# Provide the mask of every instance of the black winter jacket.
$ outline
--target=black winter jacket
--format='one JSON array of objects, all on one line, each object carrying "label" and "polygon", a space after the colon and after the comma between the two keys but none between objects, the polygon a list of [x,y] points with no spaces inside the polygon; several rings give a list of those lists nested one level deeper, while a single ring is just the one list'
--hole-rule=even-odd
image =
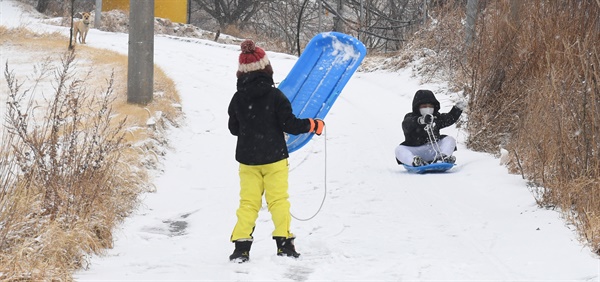
[{"label": "black winter jacket", "polygon": [[429,140],[429,137],[425,129],[425,125],[419,124],[418,119],[421,115],[418,107],[422,104],[429,103],[434,105],[434,130],[433,130],[435,141],[437,141],[446,137],[446,135],[440,135],[440,129],[447,127],[455,123],[459,118],[463,111],[456,107],[452,108],[449,113],[439,113],[440,104],[431,91],[427,90],[418,90],[413,98],[412,107],[412,112],[406,114],[402,123],[402,127],[405,137],[405,141],[401,143],[401,145],[412,146],[420,146],[433,141],[434,140]]},{"label": "black winter jacket", "polygon": [[261,165],[276,162],[289,157],[285,139],[284,132],[295,135],[310,132],[310,119],[299,119],[293,114],[290,102],[280,90],[274,87],[272,76],[263,72],[250,72],[239,77],[237,81],[237,91],[232,98],[228,108],[229,119],[228,126],[231,134],[237,136],[236,159],[240,163],[248,165]]}]

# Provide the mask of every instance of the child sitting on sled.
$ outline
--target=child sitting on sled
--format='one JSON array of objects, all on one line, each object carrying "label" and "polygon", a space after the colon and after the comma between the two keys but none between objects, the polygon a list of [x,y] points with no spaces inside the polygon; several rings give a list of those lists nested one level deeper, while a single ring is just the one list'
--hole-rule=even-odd
[{"label": "child sitting on sled", "polygon": [[466,106],[466,102],[462,100],[456,103],[448,113],[439,113],[440,104],[431,90],[418,90],[413,98],[412,107],[412,111],[406,114],[402,123],[402,127],[406,140],[396,147],[395,154],[398,164],[403,164],[415,166],[421,166],[436,162],[441,162],[454,163],[456,159],[452,154],[456,149],[456,141],[453,137],[445,135],[440,135],[440,129],[447,127],[455,123],[459,118]]}]

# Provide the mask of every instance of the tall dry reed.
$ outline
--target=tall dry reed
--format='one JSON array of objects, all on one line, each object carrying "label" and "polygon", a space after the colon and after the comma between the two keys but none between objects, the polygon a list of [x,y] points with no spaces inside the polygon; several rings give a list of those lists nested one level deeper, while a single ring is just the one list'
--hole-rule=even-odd
[{"label": "tall dry reed", "polygon": [[540,206],[557,208],[562,211],[596,253],[600,253],[600,50],[600,4],[596,1],[492,1],[481,11],[477,27],[477,40],[468,54],[467,88],[470,99],[468,146],[474,149],[497,153],[499,147],[507,148],[512,158],[511,168],[530,181],[532,190]]},{"label": "tall dry reed", "polygon": [[528,181],[533,196],[540,206],[559,209],[568,221],[576,227],[584,242],[590,246],[593,252],[600,254],[600,50],[600,2],[595,0],[573,1],[553,1],[535,0],[529,1],[505,0],[479,1],[475,40],[470,45],[466,44],[465,20],[466,16],[465,0],[436,2],[429,27],[416,33],[407,44],[408,48],[396,61],[404,66],[402,58],[419,57],[424,64],[418,71],[431,78],[448,78],[453,90],[462,92],[469,101],[466,123],[461,125],[468,131],[467,146],[472,149],[499,155],[501,147],[509,151],[508,165],[512,172],[521,174]]}]

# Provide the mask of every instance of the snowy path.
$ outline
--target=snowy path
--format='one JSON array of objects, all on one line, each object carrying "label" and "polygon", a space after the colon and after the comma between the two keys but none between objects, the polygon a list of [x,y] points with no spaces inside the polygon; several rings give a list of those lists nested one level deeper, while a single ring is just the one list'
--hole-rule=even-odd
[{"label": "snowy path", "polygon": [[[228,240],[234,224],[238,198],[237,164],[234,159],[235,138],[228,133],[226,108],[235,89],[238,47],[218,44],[207,41],[156,36],[155,41],[155,61],[175,82],[181,95],[186,120],[183,126],[168,132],[172,147],[164,161],[163,172],[156,177],[157,192],[145,195],[144,206],[115,233],[115,247],[104,257],[93,257],[90,269],[77,274],[77,280],[166,280],[245,281],[252,280],[301,281],[325,280],[346,281],[384,280],[407,281],[600,281],[600,261],[577,242],[576,235],[564,223],[557,212],[538,209],[520,176],[511,175],[491,156],[467,150],[461,142],[456,153],[459,166],[445,174],[423,175],[408,174],[394,162],[393,149],[403,138],[400,126],[401,117],[408,111],[415,91],[422,88],[434,90],[442,104],[442,111],[448,111],[452,103],[441,84],[421,85],[408,69],[398,73],[356,73],[326,118],[326,136],[317,137],[290,158],[290,190],[293,215],[299,218],[311,217],[317,210],[326,187],[327,191],[324,207],[314,219],[307,221],[294,220],[292,225],[301,259],[276,258],[269,213],[264,209],[259,216],[250,263],[240,265],[229,263],[227,259],[234,247]],[[127,53],[127,35],[101,32],[93,29],[88,37],[89,46]],[[275,71],[275,80],[280,81],[294,64],[295,57],[267,52]],[[7,12],[20,13],[6,0],[1,1],[2,24],[6,25]],[[463,141],[464,133],[453,128],[442,131]],[[62,29],[58,27],[42,26],[50,30]]]},{"label": "snowy path", "polygon": [[[173,131],[173,148],[165,162],[165,173],[157,179],[158,193],[149,195],[142,215],[132,218],[121,232],[116,249],[108,258],[96,259],[90,271],[81,273],[80,279],[156,279],[249,280],[490,280],[575,280],[598,279],[598,262],[578,245],[573,234],[558,217],[558,213],[538,209],[520,177],[507,174],[494,158],[460,148],[456,154],[460,164],[452,173],[425,176],[408,174],[395,164],[392,150],[402,139],[399,122],[410,106],[413,93],[420,88],[442,89],[440,85],[420,85],[408,70],[402,73],[359,73],[353,78],[327,118],[327,150],[322,136],[291,156],[291,198],[293,215],[306,219],[317,210],[323,194],[325,170],[327,174],[327,198],[321,213],[311,221],[295,221],[293,225],[302,261],[290,261],[274,256],[274,244],[270,237],[271,226],[269,213],[264,209],[259,218],[249,265],[232,265],[226,260],[233,247],[227,240],[235,220],[238,187],[237,164],[233,159],[234,139],[226,129],[226,108],[234,90],[237,46],[220,46],[202,41],[155,37],[156,62],[174,79],[180,90],[187,119],[186,126]],[[293,57],[269,53],[276,71],[276,80],[280,81],[294,63]],[[184,236],[169,236],[168,222],[183,221],[188,225]],[[449,129],[446,133],[462,139],[460,131]],[[447,97],[440,96],[447,111],[451,104]]]}]

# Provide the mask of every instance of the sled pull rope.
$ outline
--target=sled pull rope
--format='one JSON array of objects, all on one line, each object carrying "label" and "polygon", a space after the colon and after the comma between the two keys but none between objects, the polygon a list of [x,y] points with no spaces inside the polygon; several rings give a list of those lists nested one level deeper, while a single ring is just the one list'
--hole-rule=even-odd
[{"label": "sled pull rope", "polygon": [[323,132],[324,142],[324,191],[322,200],[318,209],[313,215],[307,218],[299,218],[295,216],[290,212],[291,216],[295,219],[301,221],[308,221],[312,219],[318,215],[323,207],[327,192],[327,130],[328,129],[324,128],[324,134]]},{"label": "sled pull rope", "polygon": [[429,124],[425,126],[425,129],[432,144],[432,147],[436,153],[436,158],[435,156],[434,161],[438,156],[442,158],[442,161],[445,161],[445,157],[444,156],[441,152],[441,148],[440,148],[438,143],[436,139],[435,140],[435,135],[434,133],[432,124]]}]

